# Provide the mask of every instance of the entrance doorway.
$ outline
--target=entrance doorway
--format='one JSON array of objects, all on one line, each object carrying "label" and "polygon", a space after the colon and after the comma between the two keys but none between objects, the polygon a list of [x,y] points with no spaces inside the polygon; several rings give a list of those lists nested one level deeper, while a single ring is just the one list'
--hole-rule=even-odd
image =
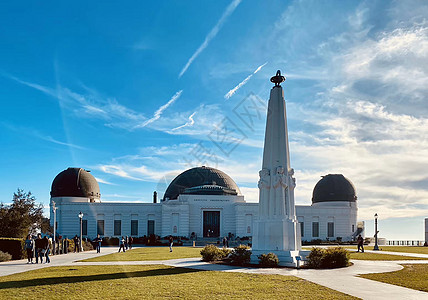
[{"label": "entrance doorway", "polygon": [[220,235],[220,211],[204,211],[203,214],[203,236],[206,237],[219,237]]}]

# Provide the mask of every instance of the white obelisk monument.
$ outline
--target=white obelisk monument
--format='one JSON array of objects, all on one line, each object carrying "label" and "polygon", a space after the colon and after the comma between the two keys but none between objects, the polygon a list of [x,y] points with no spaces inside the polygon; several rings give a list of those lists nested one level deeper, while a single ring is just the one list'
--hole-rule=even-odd
[{"label": "white obelisk monument", "polygon": [[280,84],[286,79],[278,70],[275,76],[270,79],[275,85],[271,90],[268,108],[264,147],[262,168],[259,173],[260,179],[258,183],[259,191],[259,214],[254,224],[254,228],[251,263],[258,263],[258,258],[260,254],[274,253],[278,256],[280,265],[285,266],[296,267],[300,258],[301,242],[300,226],[296,218],[294,196],[295,180],[293,176],[294,172],[290,165],[286,110],[283,90]]}]

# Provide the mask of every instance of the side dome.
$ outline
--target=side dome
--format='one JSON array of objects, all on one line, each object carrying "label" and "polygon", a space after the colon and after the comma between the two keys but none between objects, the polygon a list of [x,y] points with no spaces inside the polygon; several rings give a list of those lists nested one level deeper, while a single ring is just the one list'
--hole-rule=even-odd
[{"label": "side dome", "polygon": [[341,201],[356,202],[357,198],[354,186],[351,181],[346,178],[341,174],[328,174],[321,179],[316,185],[313,191],[312,203],[316,203],[334,201]]},{"label": "side dome", "polygon": [[197,167],[187,170],[180,174],[171,182],[166,191],[163,200],[171,199],[177,199],[179,194],[196,194],[225,195],[237,195],[241,193],[237,185],[230,176],[217,169],[203,166],[201,167]]},{"label": "side dome", "polygon": [[101,195],[98,183],[93,175],[92,175],[87,171],[81,168],[68,168],[57,175],[53,181],[50,194],[51,194],[51,197],[80,197],[89,198],[92,200],[99,200]]}]

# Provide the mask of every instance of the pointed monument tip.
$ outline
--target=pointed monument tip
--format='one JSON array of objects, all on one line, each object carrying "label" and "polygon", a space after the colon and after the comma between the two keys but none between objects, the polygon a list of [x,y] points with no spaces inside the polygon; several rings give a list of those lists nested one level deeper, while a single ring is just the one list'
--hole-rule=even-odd
[{"label": "pointed monument tip", "polygon": [[285,81],[286,78],[285,77],[281,75],[281,71],[279,69],[276,74],[276,76],[274,76],[269,80],[273,83],[275,83],[275,86],[280,86],[281,83]]}]

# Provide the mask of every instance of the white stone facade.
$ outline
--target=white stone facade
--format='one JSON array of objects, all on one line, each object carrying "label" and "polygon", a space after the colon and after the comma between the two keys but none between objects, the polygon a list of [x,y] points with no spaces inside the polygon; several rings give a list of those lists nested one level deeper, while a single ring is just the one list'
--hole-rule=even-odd
[{"label": "white stone facade", "polygon": [[[239,237],[252,236],[254,223],[259,211],[258,203],[246,203],[243,196],[197,195],[180,195],[177,200],[165,201],[158,203],[89,202],[88,198],[68,197],[53,197],[50,202],[55,201],[57,209],[57,234],[70,238],[80,234],[80,220],[78,216],[79,212],[83,212],[84,237],[94,238],[97,234],[97,220],[104,221],[104,236],[144,236],[149,234],[149,222],[154,225],[153,233],[162,237],[170,235],[189,237],[193,232],[199,237],[203,237],[203,211],[220,211],[220,237],[225,236],[230,232]],[[356,203],[344,202],[317,203],[311,206],[296,206],[296,215],[299,222],[303,224],[302,241],[309,241],[316,239],[324,240],[328,239],[333,240],[340,236],[344,242],[350,240],[357,227],[357,208]],[[114,231],[115,221],[120,221],[120,233]],[[333,223],[333,236],[329,235],[328,228],[328,223]],[[315,222],[318,222],[318,234],[312,230]],[[53,227],[53,211],[51,207],[51,224]],[[132,222],[136,227],[136,231],[131,231]],[[426,230],[428,225],[428,218],[425,222]]]}]

